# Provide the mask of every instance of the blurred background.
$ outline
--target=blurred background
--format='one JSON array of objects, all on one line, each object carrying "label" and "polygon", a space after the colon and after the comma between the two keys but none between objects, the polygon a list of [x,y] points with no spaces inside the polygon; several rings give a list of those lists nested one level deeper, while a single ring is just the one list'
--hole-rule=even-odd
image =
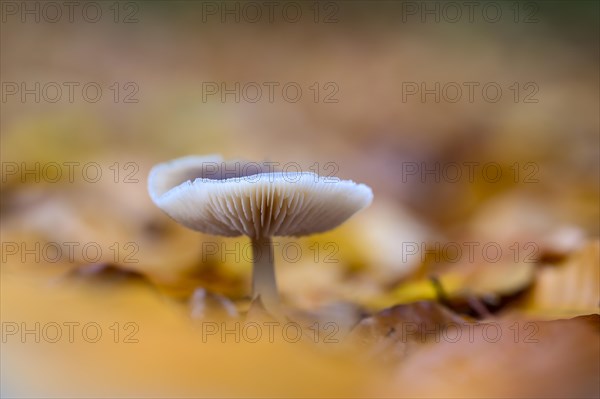
[{"label": "blurred background", "polygon": [[[364,364],[287,346],[202,345],[190,317],[199,299],[204,312],[230,301],[241,316],[249,309],[250,259],[225,252],[242,250],[247,240],[212,237],[182,228],[158,210],[147,196],[146,175],[154,164],[185,155],[221,154],[224,158],[271,162],[364,183],[373,188],[374,204],[333,232],[299,239],[280,238],[279,243],[297,243],[303,252],[298,258],[276,251],[279,287],[288,306],[351,325],[385,307],[421,300],[440,301],[440,287],[429,282],[435,276],[446,300],[462,302],[474,296],[497,317],[529,317],[545,320],[598,313],[598,236],[600,232],[599,5],[592,1],[496,2],[233,2],[167,1],[131,2],[3,2],[0,34],[2,97],[0,117],[2,272],[2,393],[4,397],[195,396],[418,396],[410,371],[395,377],[365,369]],[[99,322],[106,338],[96,345],[86,342],[30,343],[36,337],[20,335],[25,327],[64,321]],[[518,395],[528,390],[505,391],[503,386],[449,384],[436,386],[427,395]],[[560,382],[565,394],[589,394],[597,389],[596,367]],[[139,343],[130,346],[113,343],[113,323],[137,323]],[[450,308],[465,317],[486,318],[461,303]],[[502,250],[498,257],[479,250],[488,243]],[[478,243],[473,257],[467,259],[467,242]],[[531,391],[532,396],[563,390],[549,386],[547,391]],[[294,359],[288,372],[272,365],[285,364]],[[554,359],[570,353],[564,344]],[[206,243],[218,245],[208,253]]]}]

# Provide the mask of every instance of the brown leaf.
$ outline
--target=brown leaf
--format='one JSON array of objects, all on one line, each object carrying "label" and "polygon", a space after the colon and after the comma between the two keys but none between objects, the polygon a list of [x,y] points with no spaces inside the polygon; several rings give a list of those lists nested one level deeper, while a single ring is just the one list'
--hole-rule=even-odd
[{"label": "brown leaf", "polygon": [[524,320],[511,320],[463,326],[457,335],[447,336],[437,345],[426,347],[403,362],[396,371],[393,384],[388,394],[405,397],[479,397],[597,397],[600,393],[600,365],[598,358],[600,351],[600,340],[596,319],[596,328],[591,327],[589,320],[576,319],[545,322],[535,322]]},{"label": "brown leaf", "polygon": [[385,362],[396,361],[406,356],[420,346],[439,340],[439,336],[442,329],[455,329],[467,323],[466,319],[455,314],[438,303],[429,301],[422,301],[409,304],[398,305],[384,310],[370,317],[363,319],[351,333],[350,340],[356,343],[367,347],[367,352],[373,357]]},{"label": "brown leaf", "polygon": [[522,307],[525,311],[546,317],[569,317],[599,312],[600,296],[600,239],[589,242],[579,250],[573,253],[563,262],[556,265],[543,267],[538,270],[535,284]]}]

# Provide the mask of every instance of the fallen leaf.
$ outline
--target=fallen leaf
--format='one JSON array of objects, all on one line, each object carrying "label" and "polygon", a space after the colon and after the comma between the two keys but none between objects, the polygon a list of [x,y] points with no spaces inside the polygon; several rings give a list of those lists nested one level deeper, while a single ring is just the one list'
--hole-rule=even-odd
[{"label": "fallen leaf", "polygon": [[402,304],[383,310],[372,316],[362,320],[351,333],[348,340],[366,348],[368,355],[383,363],[391,363],[399,361],[420,347],[428,343],[439,342],[440,334],[447,329],[454,329],[466,324],[468,320],[452,312],[436,302],[426,301],[407,304]]},{"label": "fallen leaf", "polygon": [[513,397],[526,398],[557,397],[597,398],[600,393],[600,364],[597,359],[600,352],[600,336],[598,332],[598,318],[592,328],[586,320],[564,320],[545,322],[535,322],[522,319],[465,325],[446,336],[438,344],[423,348],[400,364],[393,376],[393,383],[387,392],[382,392],[380,396],[436,398],[484,398]]},{"label": "fallen leaf", "polygon": [[519,309],[545,318],[570,317],[600,312],[600,240],[592,240],[558,264],[540,267],[537,271],[536,282]]}]

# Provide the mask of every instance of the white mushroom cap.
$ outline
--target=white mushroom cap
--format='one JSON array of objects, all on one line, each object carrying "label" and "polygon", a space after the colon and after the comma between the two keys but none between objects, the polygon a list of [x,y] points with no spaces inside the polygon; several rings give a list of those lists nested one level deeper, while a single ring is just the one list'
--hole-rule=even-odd
[{"label": "white mushroom cap", "polygon": [[264,172],[266,164],[243,162],[224,162],[219,155],[205,156],[190,156],[157,165],[150,171],[148,182],[149,193],[154,203],[176,221],[192,229],[209,234],[228,236],[246,235],[252,238],[275,236],[302,236],[329,230],[339,225],[355,213],[369,205],[373,197],[372,190],[366,185],[329,177],[322,177],[310,172]]}]

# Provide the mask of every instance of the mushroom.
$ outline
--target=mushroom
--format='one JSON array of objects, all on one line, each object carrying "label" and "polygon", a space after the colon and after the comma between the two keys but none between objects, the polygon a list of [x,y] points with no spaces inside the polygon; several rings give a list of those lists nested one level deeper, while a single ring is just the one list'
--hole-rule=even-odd
[{"label": "mushroom", "polygon": [[273,313],[279,313],[279,298],[275,275],[272,242],[272,236],[302,236],[327,231],[341,224],[356,212],[366,207],[372,202],[373,194],[368,186],[337,178],[323,177],[311,172],[276,172],[269,163],[256,163],[236,161],[225,162],[219,155],[189,156],[156,165],[151,169],[148,179],[148,189],[152,201],[174,220],[191,229],[205,233],[231,237],[245,235],[251,239],[253,258],[253,299],[259,299],[265,308]]}]

